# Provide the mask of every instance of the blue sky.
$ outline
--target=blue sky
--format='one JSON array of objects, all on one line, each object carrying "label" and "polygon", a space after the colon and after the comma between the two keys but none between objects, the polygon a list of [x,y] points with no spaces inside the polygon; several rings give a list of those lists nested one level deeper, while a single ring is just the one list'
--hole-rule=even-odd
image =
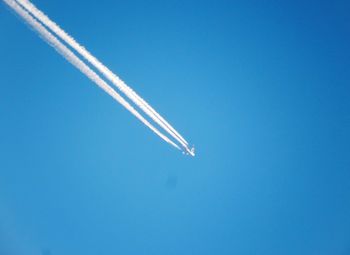
[{"label": "blue sky", "polygon": [[171,122],[198,149],[196,158],[186,157],[162,141],[46,44],[3,4],[0,5],[0,71],[0,253],[9,255],[144,254],[302,254],[346,255],[350,253],[350,41],[350,4],[346,1],[266,1],[111,1],[53,1],[35,0],[34,3],[114,71]]}]

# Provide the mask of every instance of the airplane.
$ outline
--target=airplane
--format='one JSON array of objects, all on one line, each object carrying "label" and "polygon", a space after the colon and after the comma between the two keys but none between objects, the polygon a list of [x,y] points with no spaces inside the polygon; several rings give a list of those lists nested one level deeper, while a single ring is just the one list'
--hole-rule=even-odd
[{"label": "airplane", "polygon": [[194,145],[190,150],[188,147],[184,147],[183,154],[190,155],[194,157],[195,155],[195,150]]}]

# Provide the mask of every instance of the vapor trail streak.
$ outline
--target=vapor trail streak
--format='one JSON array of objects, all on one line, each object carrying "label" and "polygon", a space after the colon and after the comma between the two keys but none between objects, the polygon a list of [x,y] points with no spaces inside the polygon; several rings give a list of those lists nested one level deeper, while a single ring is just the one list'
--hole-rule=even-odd
[{"label": "vapor trail streak", "polygon": [[180,149],[177,145],[152,125],[141,115],[122,97],[112,88],[103,80],[70,50],[64,45],[51,33],[41,24],[36,20],[32,16],[13,0],[2,0],[10,7],[28,23],[34,30],[38,32],[41,37],[69,62],[78,69],[84,74],[92,81],[121,104],[128,110],[136,117],[147,126],[155,133],[164,140],[176,148]]},{"label": "vapor trail streak", "polygon": [[54,32],[54,33],[82,56],[98,70],[119,89],[131,100],[151,118],[166,131],[183,146],[188,149],[188,144],[186,140],[161,116],[146,102],[134,91],[128,86],[116,75],[104,65],[95,57],[87,50],[77,42],[74,38],[69,35],[54,22],[50,18],[37,8],[33,4],[27,0],[16,0],[19,4],[23,6],[26,10],[39,20],[47,27]]}]

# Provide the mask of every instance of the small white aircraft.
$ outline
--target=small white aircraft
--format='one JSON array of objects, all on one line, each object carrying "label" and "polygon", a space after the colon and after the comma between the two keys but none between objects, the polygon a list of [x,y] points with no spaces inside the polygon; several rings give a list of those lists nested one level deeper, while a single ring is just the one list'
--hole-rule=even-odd
[{"label": "small white aircraft", "polygon": [[184,147],[183,154],[190,155],[194,157],[195,155],[195,149],[193,146],[190,150],[188,147]]}]

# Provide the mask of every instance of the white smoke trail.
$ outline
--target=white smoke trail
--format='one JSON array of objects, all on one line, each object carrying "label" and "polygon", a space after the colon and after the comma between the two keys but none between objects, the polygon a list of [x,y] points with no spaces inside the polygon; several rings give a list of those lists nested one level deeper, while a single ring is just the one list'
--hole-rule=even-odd
[{"label": "white smoke trail", "polygon": [[119,89],[131,100],[151,118],[166,131],[183,146],[188,149],[188,144],[186,140],[160,115],[145,101],[134,91],[128,86],[115,74],[104,65],[87,50],[77,42],[74,38],[69,35],[47,16],[34,5],[27,0],[15,0],[20,4],[29,12],[51,30],[60,38],[80,54],[98,70]]},{"label": "white smoke trail", "polygon": [[177,145],[152,125],[141,115],[122,97],[114,90],[81,60],[70,50],[64,45],[52,34],[42,25],[36,20],[32,16],[13,0],[2,0],[10,7],[28,23],[34,30],[38,32],[41,37],[49,44],[68,61],[74,66],[78,69],[84,74],[92,81],[121,104],[128,110],[136,117],[147,126],[155,133],[164,140],[176,148],[180,149]]},{"label": "white smoke trail", "polygon": [[35,17],[43,23],[47,27],[51,30],[60,38],[80,54],[98,70],[109,80],[116,86],[131,100],[151,118],[166,131],[183,146],[188,150],[188,144],[186,140],[161,116],[146,102],[134,91],[128,86],[116,75],[104,65],[87,50],[77,42],[74,38],[69,35],[54,22],[50,18],[37,8],[33,4],[27,0],[15,0],[22,6]]}]

